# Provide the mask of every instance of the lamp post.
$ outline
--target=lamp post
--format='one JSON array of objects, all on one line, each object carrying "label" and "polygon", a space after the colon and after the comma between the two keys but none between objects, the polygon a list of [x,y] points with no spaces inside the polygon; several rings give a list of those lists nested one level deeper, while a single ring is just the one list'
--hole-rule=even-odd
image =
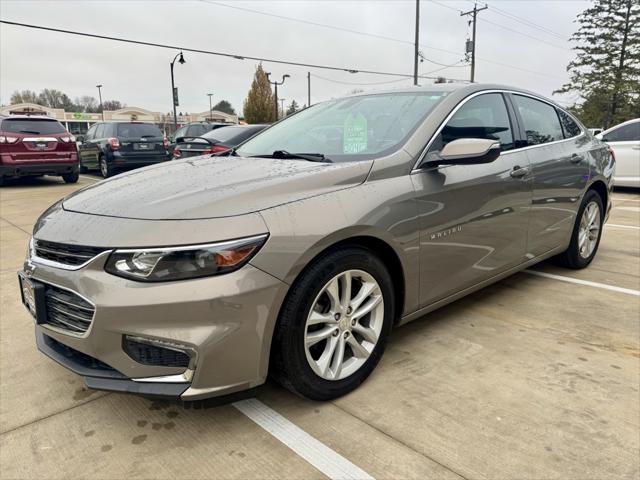
[{"label": "lamp post", "polygon": [[172,62],[170,63],[171,77],[172,95],[174,132],[177,130],[177,116],[176,107],[179,103],[178,98],[178,93],[176,88],[174,84],[174,64],[177,58],[178,59],[178,63],[182,64],[186,63],[182,52],[179,52],[174,58]]},{"label": "lamp post", "polygon": [[100,105],[101,115],[102,113],[102,118],[103,122],[105,120],[104,111],[101,93],[102,84],[96,85],[96,87],[97,89],[98,87]]},{"label": "lamp post", "polygon": [[290,75],[287,74],[283,75],[282,80],[281,82],[273,81],[272,83],[270,80],[270,73],[266,72],[265,72],[269,81],[269,83],[275,86],[275,116],[276,122],[278,119],[278,86],[284,84],[286,78],[290,78]]},{"label": "lamp post", "polygon": [[209,110],[209,120],[212,120],[212,99],[213,93],[208,93],[210,109]]}]

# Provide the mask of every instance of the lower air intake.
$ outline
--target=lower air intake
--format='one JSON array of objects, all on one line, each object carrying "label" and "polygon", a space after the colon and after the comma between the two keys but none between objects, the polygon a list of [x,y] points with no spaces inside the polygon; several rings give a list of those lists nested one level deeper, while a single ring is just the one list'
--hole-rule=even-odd
[{"label": "lower air intake", "polygon": [[190,356],[186,353],[177,349],[163,347],[137,341],[126,335],[123,339],[123,349],[132,359],[139,363],[146,365],[172,367],[179,367],[188,368],[190,361]]}]

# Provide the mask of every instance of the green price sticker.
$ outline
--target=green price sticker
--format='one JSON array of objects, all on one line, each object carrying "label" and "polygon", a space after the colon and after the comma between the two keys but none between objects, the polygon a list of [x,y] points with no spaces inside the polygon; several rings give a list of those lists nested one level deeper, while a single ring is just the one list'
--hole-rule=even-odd
[{"label": "green price sticker", "polygon": [[355,154],[367,150],[368,138],[367,120],[360,112],[357,115],[349,114],[344,123],[343,153],[348,154]]}]

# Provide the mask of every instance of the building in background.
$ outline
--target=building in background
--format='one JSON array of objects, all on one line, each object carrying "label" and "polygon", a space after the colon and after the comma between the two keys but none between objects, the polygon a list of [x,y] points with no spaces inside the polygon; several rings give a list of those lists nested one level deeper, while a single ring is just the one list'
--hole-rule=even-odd
[{"label": "building in background", "polygon": [[[173,115],[150,111],[137,107],[125,107],[121,109],[112,111],[106,110],[103,113],[67,112],[63,109],[55,109],[31,103],[22,103],[0,107],[0,115],[21,114],[44,115],[56,119],[66,127],[73,135],[85,134],[91,125],[102,120],[104,115],[104,121],[137,121],[157,124],[167,135],[173,131]],[[184,115],[178,115],[177,122],[179,127],[188,123],[206,121],[213,123],[219,123],[238,124],[238,116],[214,110]]]}]

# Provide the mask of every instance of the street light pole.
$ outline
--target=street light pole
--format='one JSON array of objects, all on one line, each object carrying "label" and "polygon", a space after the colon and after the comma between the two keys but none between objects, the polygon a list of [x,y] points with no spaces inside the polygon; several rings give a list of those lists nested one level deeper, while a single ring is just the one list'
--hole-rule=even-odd
[{"label": "street light pole", "polygon": [[98,89],[99,94],[100,108],[102,116],[102,120],[104,121],[105,120],[104,111],[101,93],[102,84],[98,84],[100,85],[96,85],[96,86]]},{"label": "street light pole", "polygon": [[171,76],[172,96],[173,109],[173,113],[174,133],[177,129],[177,115],[176,106],[179,104],[177,90],[174,83],[174,65],[175,61],[179,58],[178,63],[182,64],[186,63],[183,56],[183,52],[179,52],[174,58],[170,65]]},{"label": "street light pole", "polygon": [[212,99],[213,93],[208,93],[210,109],[209,110],[209,120],[212,120]]},{"label": "street light pole", "polygon": [[278,119],[278,86],[284,84],[286,78],[290,78],[290,75],[287,74],[283,75],[281,83],[276,81],[272,82],[270,80],[270,74],[269,72],[265,72],[269,81],[270,84],[275,86],[275,118],[276,122]]},{"label": "street light pole", "polygon": [[420,6],[420,0],[416,0],[415,26],[415,32],[414,55],[414,85],[417,86],[418,84],[418,68],[420,52],[419,51],[419,28]]}]

